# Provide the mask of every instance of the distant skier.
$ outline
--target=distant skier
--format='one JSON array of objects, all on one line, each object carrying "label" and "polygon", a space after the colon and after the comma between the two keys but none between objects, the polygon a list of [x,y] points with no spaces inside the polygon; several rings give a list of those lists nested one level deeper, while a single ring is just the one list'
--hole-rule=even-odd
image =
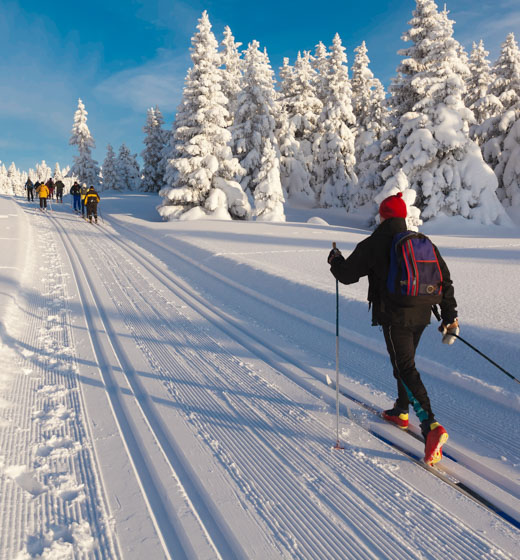
[{"label": "distant skier", "polygon": [[[447,432],[435,419],[427,392],[415,365],[415,352],[425,327],[429,324],[431,315],[431,304],[420,304],[408,306],[397,305],[388,294],[387,281],[390,264],[390,252],[394,235],[407,230],[405,218],[407,214],[406,204],[399,193],[383,200],[379,209],[381,223],[369,237],[359,243],[346,260],[336,247],[329,253],[328,262],[331,266],[331,273],[343,284],[357,283],[362,276],[368,276],[368,300],[372,308],[372,324],[382,326],[387,348],[397,383],[398,397],[393,408],[384,412],[382,417],[403,429],[408,428],[408,408],[411,403],[421,423],[421,428],[425,443],[425,462],[430,465],[442,460],[442,446],[448,438]],[[437,248],[433,246],[441,273],[441,307],[442,324],[439,329],[443,334],[443,343],[452,344],[459,331],[454,291],[449,271]]]},{"label": "distant skier", "polygon": [[36,189],[36,191],[39,197],[40,205],[40,209],[43,211],[47,209],[47,199],[49,196],[49,189],[48,187],[44,182],[40,183]]},{"label": "distant skier", "polygon": [[63,203],[63,193],[65,185],[61,179],[58,179],[55,184],[56,190],[56,201],[62,203]]},{"label": "distant skier", "polygon": [[50,177],[46,183],[47,186],[49,191],[49,197],[51,200],[54,196],[55,185],[53,179],[51,178]]},{"label": "distant skier", "polygon": [[70,193],[73,197],[73,210],[77,212],[78,214],[81,210],[81,187],[77,181],[75,181],[70,190]]},{"label": "distant skier", "polygon": [[88,189],[86,183],[83,183],[80,188],[81,202],[81,212],[83,217],[85,217],[85,197],[87,193]]},{"label": "distant skier", "polygon": [[95,223],[97,223],[97,206],[100,201],[100,198],[98,194],[95,190],[91,185],[86,195],[84,200],[87,212],[87,217],[92,224],[92,216],[94,216]]},{"label": "distant skier", "polygon": [[27,200],[30,201],[34,201],[34,185],[31,179],[29,178],[28,178],[25,184],[25,188],[27,192]]}]

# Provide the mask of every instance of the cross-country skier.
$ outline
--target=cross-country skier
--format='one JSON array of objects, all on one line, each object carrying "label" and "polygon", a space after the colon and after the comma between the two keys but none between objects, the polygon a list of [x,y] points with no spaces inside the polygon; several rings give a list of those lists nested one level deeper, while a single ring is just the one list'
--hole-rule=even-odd
[{"label": "cross-country skier", "polygon": [[81,188],[80,184],[76,181],[75,181],[70,190],[70,194],[73,195],[73,210],[78,213],[80,212],[81,208]]},{"label": "cross-country skier", "polygon": [[85,217],[85,197],[87,193],[88,189],[86,183],[83,183],[80,188],[81,202],[81,209],[82,217]]},{"label": "cross-country skier", "polygon": [[49,189],[48,187],[44,182],[40,183],[36,189],[36,191],[39,197],[40,205],[40,209],[43,211],[47,209],[47,199],[49,196]]},{"label": "cross-country skier", "polygon": [[[369,237],[359,243],[346,260],[336,247],[330,253],[328,259],[332,274],[343,284],[355,284],[361,277],[369,276],[368,300],[372,308],[372,325],[381,325],[397,384],[398,397],[393,408],[384,412],[382,417],[404,429],[408,428],[408,407],[412,405],[421,423],[421,428],[425,443],[425,464],[434,464],[442,459],[442,446],[448,438],[447,432],[435,419],[427,392],[415,365],[415,353],[421,336],[431,317],[431,304],[422,303],[406,307],[397,304],[389,298],[387,284],[392,240],[395,234],[407,231],[406,222],[407,209],[401,193],[383,200],[379,209],[381,223]],[[451,344],[455,339],[453,335],[459,332],[454,291],[448,268],[434,245],[442,276],[442,300],[440,304],[442,320],[443,343]]]},{"label": "cross-country skier", "polygon": [[25,184],[25,188],[27,191],[27,200],[30,201],[34,201],[34,186],[32,180],[28,178]]},{"label": "cross-country skier", "polygon": [[63,203],[63,193],[65,185],[61,179],[58,179],[55,184],[56,190],[56,201],[62,203]]},{"label": "cross-country skier", "polygon": [[95,222],[97,224],[97,206],[100,201],[100,198],[98,194],[95,190],[91,185],[85,196],[84,202],[87,210],[87,217],[92,224],[92,216],[94,216]]}]

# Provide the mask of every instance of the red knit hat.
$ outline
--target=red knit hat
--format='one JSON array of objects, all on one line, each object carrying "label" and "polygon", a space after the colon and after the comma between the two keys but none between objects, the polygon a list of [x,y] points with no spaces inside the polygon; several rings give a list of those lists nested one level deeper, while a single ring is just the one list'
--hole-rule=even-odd
[{"label": "red knit hat", "polygon": [[406,218],[407,214],[407,208],[405,203],[402,198],[402,192],[399,192],[395,195],[389,196],[381,202],[379,209],[379,213],[382,218],[386,219],[395,217],[400,218]]}]

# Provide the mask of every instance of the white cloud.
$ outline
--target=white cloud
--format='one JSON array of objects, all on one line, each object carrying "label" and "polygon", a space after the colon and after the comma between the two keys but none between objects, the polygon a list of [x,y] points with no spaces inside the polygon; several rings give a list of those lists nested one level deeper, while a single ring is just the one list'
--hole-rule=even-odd
[{"label": "white cloud", "polygon": [[116,73],[96,86],[95,93],[98,100],[111,101],[115,104],[122,105],[143,113],[147,108],[157,105],[163,111],[175,111],[181,99],[185,76],[190,64],[189,54],[186,49],[183,54],[178,55],[166,50],[161,50],[157,58],[140,66]]},{"label": "white cloud", "polygon": [[509,33],[518,30],[520,26],[520,12],[517,0],[497,0],[493,2],[482,2],[475,4],[473,0],[460,0],[446,6],[450,12],[449,17],[457,22],[454,27],[455,37],[470,52],[472,43],[483,39],[486,49],[490,51],[490,58],[492,63],[499,56],[501,45]]}]

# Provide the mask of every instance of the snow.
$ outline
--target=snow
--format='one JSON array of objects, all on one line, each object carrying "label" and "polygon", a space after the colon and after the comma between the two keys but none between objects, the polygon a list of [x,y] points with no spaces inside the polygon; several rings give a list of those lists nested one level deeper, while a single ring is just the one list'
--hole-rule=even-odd
[{"label": "snow", "polygon": [[[335,356],[335,284],[325,261],[333,240],[346,255],[369,233],[364,227],[370,213],[348,216],[340,209],[285,208],[285,223],[221,219],[162,221],[156,209],[161,198],[155,194],[102,192],[99,226],[89,224],[72,213],[69,194],[46,215],[22,198],[0,197],[0,535],[0,559],[123,558],[515,558],[520,535],[520,390],[517,384],[461,342],[444,346],[434,324],[425,331],[416,359],[438,418],[451,434],[440,469],[490,500],[510,522],[426,471],[386,441],[420,457],[423,445],[341,394],[339,436],[343,449],[336,449]],[[507,228],[441,215],[420,226],[440,249],[452,272],[459,308],[462,336],[518,378],[519,302],[520,216],[512,208],[509,217],[517,224]],[[339,371],[341,391],[378,409],[392,405],[396,387],[379,329],[371,327],[366,301],[367,282],[339,287]]]}]

